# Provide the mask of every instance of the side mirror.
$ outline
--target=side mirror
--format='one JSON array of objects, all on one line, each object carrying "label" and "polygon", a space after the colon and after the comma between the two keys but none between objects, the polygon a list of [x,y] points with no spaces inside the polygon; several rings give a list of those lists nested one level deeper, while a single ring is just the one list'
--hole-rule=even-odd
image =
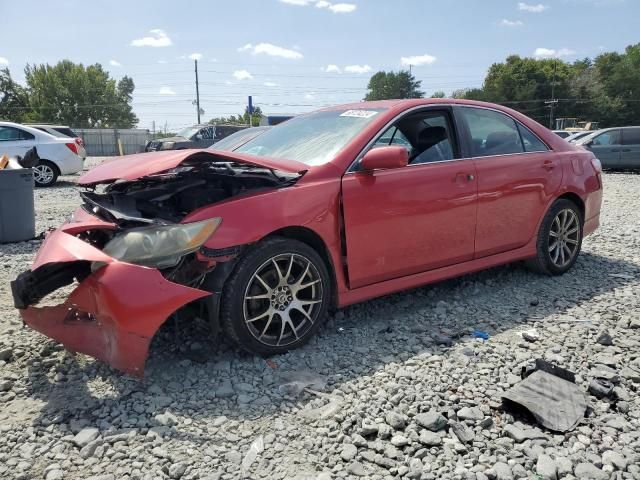
[{"label": "side mirror", "polygon": [[362,170],[369,171],[380,169],[389,169],[400,168],[408,165],[409,155],[407,149],[401,146],[384,146],[369,150],[363,157],[360,163]]}]

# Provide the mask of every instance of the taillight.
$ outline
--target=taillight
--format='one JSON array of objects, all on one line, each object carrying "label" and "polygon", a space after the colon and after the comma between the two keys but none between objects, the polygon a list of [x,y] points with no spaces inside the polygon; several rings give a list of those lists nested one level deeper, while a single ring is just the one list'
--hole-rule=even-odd
[{"label": "taillight", "polygon": [[75,137],[75,143],[79,146],[84,146],[83,141],[81,138],[77,137],[76,139]]},{"label": "taillight", "polygon": [[592,157],[591,162],[592,165],[596,172],[597,173],[601,173],[602,171],[602,165],[599,159],[595,157]]},{"label": "taillight", "polygon": [[74,154],[78,154],[78,152],[77,145],[74,143],[65,143],[65,144]]}]

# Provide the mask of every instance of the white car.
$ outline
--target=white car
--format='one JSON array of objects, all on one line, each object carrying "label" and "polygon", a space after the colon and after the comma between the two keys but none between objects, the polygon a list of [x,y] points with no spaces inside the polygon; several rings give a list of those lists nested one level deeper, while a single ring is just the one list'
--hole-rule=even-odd
[{"label": "white car", "polygon": [[61,125],[45,124],[23,124],[26,126],[38,129],[54,136],[63,138],[68,137],[72,138],[78,147],[78,154],[83,160],[86,159],[87,155],[83,140],[70,127]]},{"label": "white car", "polygon": [[54,185],[59,175],[68,175],[83,171],[83,160],[78,153],[78,146],[73,139],[66,137],[57,137],[34,128],[10,122],[0,122],[0,157],[5,154],[9,157],[23,156],[32,147],[36,147],[40,162],[34,169],[34,178],[36,186],[44,187]]}]

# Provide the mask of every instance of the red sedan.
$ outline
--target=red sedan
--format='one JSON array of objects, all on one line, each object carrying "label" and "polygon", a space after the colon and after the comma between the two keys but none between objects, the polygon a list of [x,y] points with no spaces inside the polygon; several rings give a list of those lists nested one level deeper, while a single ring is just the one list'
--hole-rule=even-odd
[{"label": "red sedan", "polygon": [[[460,100],[417,99],[384,101],[338,106],[296,117],[253,139],[234,152],[206,150],[170,151],[129,156],[101,165],[81,177],[83,203],[70,220],[46,238],[31,268],[12,283],[15,304],[27,325],[64,344],[70,350],[87,353],[131,374],[142,375],[150,341],[160,326],[177,311],[198,307],[239,346],[261,355],[277,354],[302,345],[319,329],[329,309],[522,259],[542,273],[559,276],[571,268],[579,255],[582,239],[598,227],[602,196],[601,165],[591,152],[570,144],[518,112],[492,104]],[[46,295],[77,280],[77,286],[61,305],[42,305]]]}]

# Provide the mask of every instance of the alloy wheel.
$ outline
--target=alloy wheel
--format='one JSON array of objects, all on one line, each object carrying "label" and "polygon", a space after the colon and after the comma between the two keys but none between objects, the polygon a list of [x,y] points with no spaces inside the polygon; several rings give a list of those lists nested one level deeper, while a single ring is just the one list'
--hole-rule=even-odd
[{"label": "alloy wheel", "polygon": [[563,267],[570,263],[578,252],[580,241],[580,235],[581,235],[579,219],[575,211],[568,209],[562,209],[555,217],[551,225],[549,233],[549,245],[548,249],[550,258],[553,264],[558,267]]},{"label": "alloy wheel", "polygon": [[303,338],[317,320],[322,305],[324,292],[322,280],[317,268],[309,259],[299,254],[288,253],[275,256],[263,263],[253,274],[244,293],[243,304],[244,320],[252,336],[262,344],[270,346],[285,346]]},{"label": "alloy wheel", "polygon": [[53,168],[48,165],[44,164],[40,164],[33,168],[35,182],[42,185],[46,185],[50,183],[53,179],[55,175]]}]

